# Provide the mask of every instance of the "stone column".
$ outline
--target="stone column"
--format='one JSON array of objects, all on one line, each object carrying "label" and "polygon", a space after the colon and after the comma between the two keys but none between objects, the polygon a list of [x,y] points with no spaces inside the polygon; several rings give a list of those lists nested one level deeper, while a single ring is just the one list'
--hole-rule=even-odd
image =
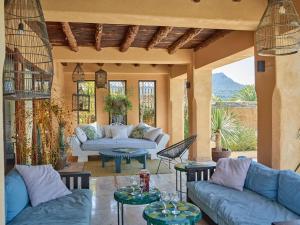
[{"label": "stone column", "polygon": [[300,88],[299,90],[300,84],[300,53],[294,55],[281,57],[264,57],[256,56],[256,62],[261,60],[265,61],[265,72],[256,72],[256,85],[258,112],[258,161],[273,168],[280,169],[289,169],[294,170],[300,162],[300,141],[297,137],[300,127]]},{"label": "stone column", "polygon": [[170,78],[169,83],[170,81],[169,87],[170,85],[170,96],[169,121],[170,127],[169,125],[170,139],[170,144],[174,144],[184,139],[184,88],[185,80],[181,78]]},{"label": "stone column", "polygon": [[272,144],[273,151],[272,158],[272,167],[279,169],[288,169],[295,170],[296,166],[300,163],[300,139],[296,137],[300,134],[300,86],[300,53],[283,57],[276,57],[276,83],[273,95],[272,104],[273,111],[272,124],[272,133],[273,137]]},{"label": "stone column", "polygon": [[275,58],[271,57],[262,57],[255,55],[256,65],[260,61],[265,61],[265,72],[258,72],[256,67],[255,80],[255,84],[257,96],[257,124],[258,140],[257,153],[258,161],[268,166],[272,167],[272,154],[273,156],[272,147],[272,117],[273,113],[272,104],[272,98],[275,85]]},{"label": "stone column", "polygon": [[211,103],[212,87],[211,78],[212,74],[211,70],[199,70],[194,69],[193,65],[188,65],[187,77],[190,87],[188,90],[189,117],[189,124],[190,134],[197,134],[197,140],[190,149],[189,156],[190,160],[211,160],[211,148],[210,144],[211,130]]}]

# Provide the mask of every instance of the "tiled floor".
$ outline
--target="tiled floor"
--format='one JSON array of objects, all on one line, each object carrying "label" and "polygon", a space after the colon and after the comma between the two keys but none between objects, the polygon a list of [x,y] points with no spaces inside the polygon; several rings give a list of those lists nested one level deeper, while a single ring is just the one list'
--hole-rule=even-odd
[{"label": "tiled floor", "polygon": [[[129,185],[129,176],[117,176],[115,177],[100,177],[91,179],[91,188],[93,192],[93,198],[92,221],[92,225],[117,225],[117,206],[116,202],[113,198],[113,194],[118,186],[122,186]],[[127,204],[124,208],[124,219],[126,225],[144,225],[146,224],[142,217],[142,214],[144,206],[128,206]],[[175,191],[175,174],[166,174],[164,175],[152,175],[151,178],[155,184],[160,190],[165,191],[171,192]],[[198,224],[204,225],[207,223],[202,222]]]}]

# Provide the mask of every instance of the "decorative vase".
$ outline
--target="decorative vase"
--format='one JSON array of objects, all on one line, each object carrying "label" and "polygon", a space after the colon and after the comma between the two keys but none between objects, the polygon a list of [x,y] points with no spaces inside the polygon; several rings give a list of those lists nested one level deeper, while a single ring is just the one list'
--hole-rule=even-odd
[{"label": "decorative vase", "polygon": [[65,137],[64,133],[65,129],[64,126],[59,126],[58,136],[59,152],[59,156],[57,161],[56,168],[58,170],[63,169],[66,165],[66,157],[67,159],[65,152]]},{"label": "decorative vase", "polygon": [[212,148],[212,159],[215,163],[216,162],[220,159],[223,158],[229,158],[231,155],[231,151],[226,149],[222,149],[222,151],[216,151],[216,148]]}]

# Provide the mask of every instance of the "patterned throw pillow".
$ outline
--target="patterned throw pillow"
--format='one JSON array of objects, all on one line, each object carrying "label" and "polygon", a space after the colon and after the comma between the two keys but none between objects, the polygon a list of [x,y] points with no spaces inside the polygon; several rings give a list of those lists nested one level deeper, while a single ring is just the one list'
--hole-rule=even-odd
[{"label": "patterned throw pillow", "polygon": [[131,138],[139,139],[143,139],[144,137],[145,132],[149,129],[150,129],[150,127],[142,126],[139,126],[135,127],[131,133],[131,137],[130,135]]},{"label": "patterned throw pillow", "polygon": [[85,133],[88,139],[88,140],[92,140],[99,139],[99,135],[97,133],[97,129],[96,131],[95,127],[91,126],[87,126],[83,128],[83,130]]}]

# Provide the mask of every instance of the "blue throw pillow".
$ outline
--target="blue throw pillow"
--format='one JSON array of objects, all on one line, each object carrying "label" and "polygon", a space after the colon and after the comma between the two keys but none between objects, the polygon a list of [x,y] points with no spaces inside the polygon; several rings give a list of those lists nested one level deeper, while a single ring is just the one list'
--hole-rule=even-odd
[{"label": "blue throw pillow", "polygon": [[278,202],[287,208],[299,215],[300,215],[300,175],[292,171],[286,170],[280,172],[279,177],[278,199]]},{"label": "blue throw pillow", "polygon": [[6,217],[6,223],[10,222],[16,216],[29,204],[29,198],[25,183],[23,179],[19,173],[15,170],[12,170],[5,178],[5,195]]},{"label": "blue throw pillow", "polygon": [[278,185],[279,171],[277,170],[272,169],[261,164],[253,161],[252,162],[248,171],[245,183],[245,188],[246,188],[255,192],[271,200],[277,200]]}]

